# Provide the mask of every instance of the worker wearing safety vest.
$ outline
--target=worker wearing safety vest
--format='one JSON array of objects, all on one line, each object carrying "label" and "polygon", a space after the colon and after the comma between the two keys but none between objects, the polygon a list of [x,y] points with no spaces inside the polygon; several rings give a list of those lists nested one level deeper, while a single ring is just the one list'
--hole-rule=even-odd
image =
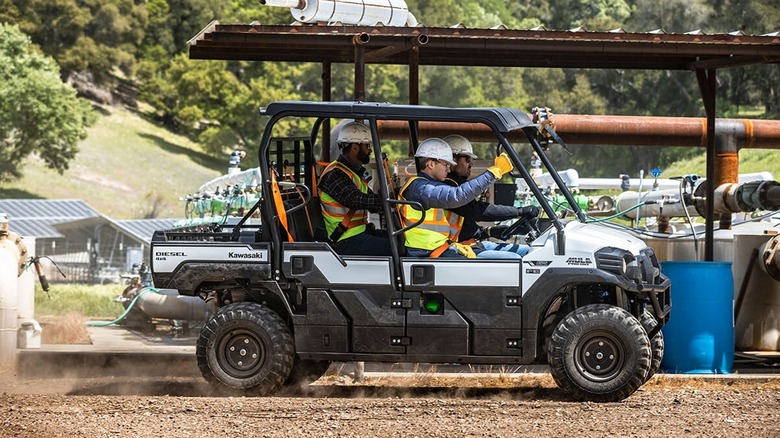
[{"label": "worker wearing safety vest", "polygon": [[[438,138],[430,138],[420,144],[415,155],[419,160],[419,174],[408,181],[401,189],[401,197],[406,200],[419,202],[425,210],[425,218],[421,223],[405,232],[405,242],[408,257],[463,257],[474,258],[476,255],[470,246],[458,243],[458,237],[464,219],[452,210],[467,204],[474,199],[491,184],[513,169],[511,162],[505,154],[499,155],[492,166],[482,174],[460,186],[445,177],[455,163],[449,145],[443,140]],[[405,226],[418,222],[424,213],[405,203],[402,208],[402,215]]]},{"label": "worker wearing safety vest", "polygon": [[352,122],[343,126],[338,135],[337,142],[342,152],[340,156],[326,167],[321,176],[318,187],[326,235],[325,238],[331,242],[336,252],[343,255],[391,255],[390,243],[386,231],[372,229],[373,225],[368,222],[368,212],[378,213],[382,211],[382,199],[371,191],[364,176],[366,170],[363,166],[369,163],[372,143],[370,131],[367,126],[359,122]]},{"label": "worker wearing safety vest", "polygon": [[[463,226],[459,238],[459,242],[471,242],[478,258],[520,258],[528,253],[530,248],[528,245],[517,243],[496,242],[486,239],[490,237],[501,240],[508,226],[504,225],[498,225],[483,227],[479,225],[477,221],[490,222],[502,221],[518,218],[532,219],[537,217],[540,211],[539,207],[531,205],[520,207],[505,205],[493,204],[475,199],[465,205],[454,210],[458,214],[464,218]],[[471,174],[473,160],[479,157],[473,152],[473,146],[467,138],[457,134],[452,134],[443,139],[451,148],[454,164],[446,177],[461,185],[467,181]]]}]

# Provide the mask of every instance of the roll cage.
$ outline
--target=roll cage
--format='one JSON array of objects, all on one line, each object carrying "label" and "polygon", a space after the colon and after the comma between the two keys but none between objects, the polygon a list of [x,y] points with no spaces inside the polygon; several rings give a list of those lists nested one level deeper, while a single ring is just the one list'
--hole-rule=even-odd
[{"label": "roll cage", "polygon": [[[423,209],[416,203],[394,199],[389,190],[385,168],[380,162],[382,155],[379,134],[378,122],[385,120],[404,121],[408,123],[412,148],[416,151],[419,141],[418,121],[480,123],[490,127],[498,140],[497,153],[507,152],[518,174],[522,177],[556,229],[556,254],[563,254],[565,250],[564,226],[532,178],[517,152],[506,136],[511,132],[521,130],[562,193],[579,220],[584,221],[585,215],[555,170],[540,142],[541,127],[531,121],[527,114],[519,110],[510,108],[453,108],[429,106],[399,105],[384,103],[360,102],[275,102],[260,110],[261,115],[268,117],[258,151],[260,169],[262,176],[261,186],[263,194],[271,194],[273,190],[271,151],[274,139],[272,135],[274,126],[285,117],[315,118],[309,137],[310,146],[315,144],[324,121],[330,118],[363,120],[367,122],[372,133],[373,142],[372,147],[379,180],[379,194],[383,199],[383,213],[386,218],[394,218],[396,206],[405,203],[417,204],[418,208]],[[282,243],[280,233],[271,231],[269,236],[273,246],[272,262],[276,273],[281,265],[281,251]],[[264,223],[273,224],[279,220],[279,214],[275,209],[273,202],[264,202],[259,205]],[[392,256],[398,272],[401,249],[398,238],[391,238]],[[407,229],[387,219],[388,234],[397,237]]]}]

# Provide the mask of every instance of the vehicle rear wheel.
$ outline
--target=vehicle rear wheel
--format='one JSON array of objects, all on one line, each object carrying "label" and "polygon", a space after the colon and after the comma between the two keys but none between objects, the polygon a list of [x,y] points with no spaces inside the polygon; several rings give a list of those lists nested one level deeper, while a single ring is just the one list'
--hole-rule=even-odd
[{"label": "vehicle rear wheel", "polygon": [[552,375],[559,387],[577,399],[601,402],[610,402],[619,401],[629,396],[644,383],[650,367],[651,359],[650,342],[645,331],[639,321],[624,309],[605,304],[593,304],[576,309],[565,317],[554,330],[549,343],[548,359]]},{"label": "vehicle rear wheel", "polygon": [[[650,369],[646,381],[650,379],[660,368],[664,352],[664,338],[662,330],[658,332],[650,341],[651,352],[652,354]],[[653,316],[646,308],[641,316],[640,321],[647,334],[657,326],[658,322],[654,316]]]},{"label": "vehicle rear wheel", "polygon": [[210,318],[202,330],[196,346],[196,354],[199,367],[203,376],[208,382],[253,395],[268,395],[278,390],[290,374],[294,358],[294,343],[288,327],[276,313],[264,306],[248,302],[240,302],[226,306]]}]

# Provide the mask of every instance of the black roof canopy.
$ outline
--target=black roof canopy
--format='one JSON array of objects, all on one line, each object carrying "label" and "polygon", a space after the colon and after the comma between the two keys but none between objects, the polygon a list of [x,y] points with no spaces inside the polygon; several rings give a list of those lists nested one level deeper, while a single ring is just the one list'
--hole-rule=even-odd
[{"label": "black roof canopy", "polygon": [[408,120],[480,122],[487,123],[499,131],[505,133],[535,125],[523,111],[510,108],[450,108],[433,106],[401,105],[385,103],[365,102],[324,102],[290,101],[288,102],[274,102],[262,110],[262,114],[267,116],[282,115],[292,115],[317,117],[321,116],[360,119]]},{"label": "black roof canopy", "polygon": [[416,49],[419,65],[436,65],[646,69],[689,70],[719,68],[742,65],[780,62],[780,36],[777,32],[761,36],[745,35],[741,32],[708,35],[697,32],[682,34],[668,34],[661,31],[633,33],[620,30],[606,32],[570,31],[412,27],[386,27],[302,25],[298,26],[222,24],[213,22],[190,41],[190,57],[196,59],[352,63],[356,62],[355,47],[362,46],[365,63],[410,64],[409,50]]}]

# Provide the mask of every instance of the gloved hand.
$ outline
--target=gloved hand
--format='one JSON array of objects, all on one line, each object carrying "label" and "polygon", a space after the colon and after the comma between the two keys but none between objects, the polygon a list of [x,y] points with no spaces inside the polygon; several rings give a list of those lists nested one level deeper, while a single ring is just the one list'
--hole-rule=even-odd
[{"label": "gloved hand", "polygon": [[529,218],[538,216],[540,212],[540,208],[536,206],[531,205],[529,206],[519,207],[518,210],[518,217],[527,217]]},{"label": "gloved hand", "polygon": [[457,250],[459,254],[467,257],[468,258],[476,258],[476,255],[473,250],[470,246],[459,243],[453,243],[452,246]]},{"label": "gloved hand", "polygon": [[494,165],[486,169],[494,175],[496,179],[500,179],[504,174],[509,172],[513,170],[513,166],[510,159],[506,153],[503,153],[496,157],[494,161]]}]

